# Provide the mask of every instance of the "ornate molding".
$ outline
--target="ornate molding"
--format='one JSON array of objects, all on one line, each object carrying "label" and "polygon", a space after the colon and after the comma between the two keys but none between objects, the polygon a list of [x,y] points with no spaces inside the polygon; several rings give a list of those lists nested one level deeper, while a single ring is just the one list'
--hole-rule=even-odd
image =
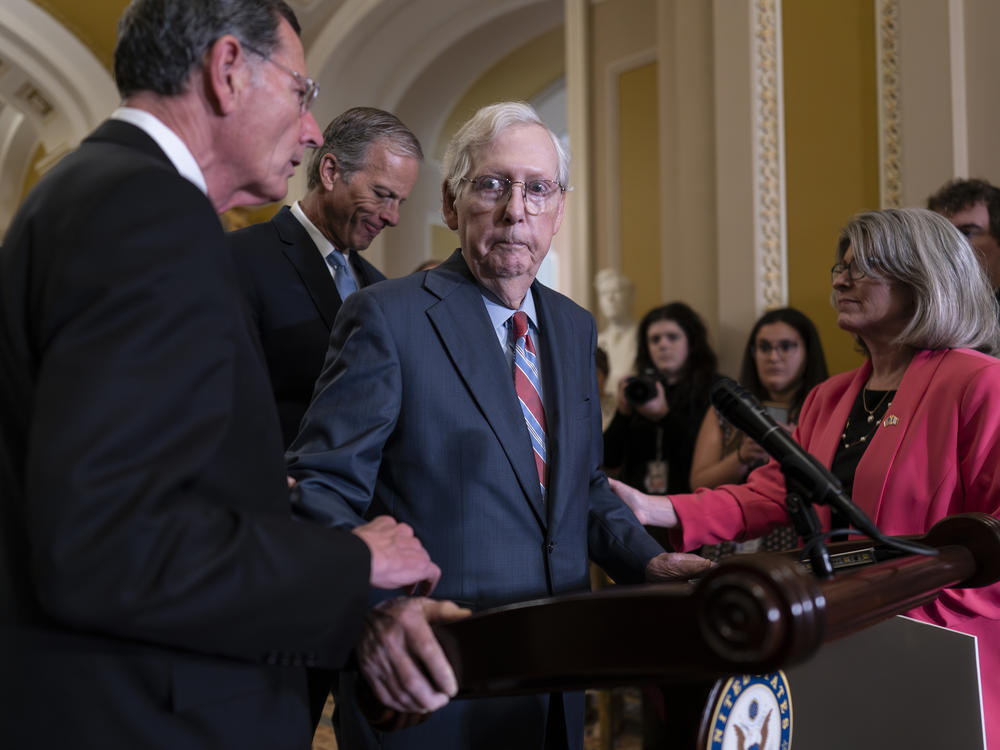
[{"label": "ornate molding", "polygon": [[787,249],[784,154],[782,54],[781,49],[781,15],[780,0],[754,0],[752,25],[753,31],[752,49],[754,70],[753,89],[754,127],[753,159],[756,184],[754,192],[755,232],[755,248],[758,261],[758,287],[756,295],[756,305],[759,311],[787,304]]},{"label": "ornate molding", "polygon": [[902,174],[901,165],[902,143],[902,131],[900,109],[899,42],[899,0],[879,0],[876,7],[877,21],[877,61],[878,69],[877,82],[879,114],[880,195],[882,208],[898,207],[902,205]]}]

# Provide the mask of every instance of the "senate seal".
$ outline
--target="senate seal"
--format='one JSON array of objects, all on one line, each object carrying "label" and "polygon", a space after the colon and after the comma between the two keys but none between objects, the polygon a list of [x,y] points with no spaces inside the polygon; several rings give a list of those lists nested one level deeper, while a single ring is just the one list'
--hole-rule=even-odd
[{"label": "senate seal", "polygon": [[785,672],[780,671],[765,675],[744,675],[731,678],[725,682],[712,708],[707,740],[704,746],[705,750],[790,750],[792,731],[792,703]]}]

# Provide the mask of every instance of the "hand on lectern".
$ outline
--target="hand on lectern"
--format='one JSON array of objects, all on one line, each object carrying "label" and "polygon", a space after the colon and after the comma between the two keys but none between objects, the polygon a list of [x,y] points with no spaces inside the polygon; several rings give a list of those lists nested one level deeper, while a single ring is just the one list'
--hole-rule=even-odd
[{"label": "hand on lectern", "polygon": [[438,601],[425,598],[398,597],[381,603],[369,611],[357,650],[358,663],[376,698],[387,708],[410,714],[425,714],[443,707],[459,689],[452,667],[431,629],[432,624],[448,622],[468,616],[472,612],[449,601]]},{"label": "hand on lectern", "polygon": [[698,555],[686,553],[663,553],[651,559],[646,568],[645,573],[646,580],[650,582],[685,580],[698,577],[714,566],[712,562]]}]

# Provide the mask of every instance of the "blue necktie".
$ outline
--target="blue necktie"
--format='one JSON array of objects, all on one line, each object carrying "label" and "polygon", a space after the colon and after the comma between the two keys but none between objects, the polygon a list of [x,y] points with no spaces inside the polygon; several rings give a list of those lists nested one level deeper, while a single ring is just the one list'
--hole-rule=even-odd
[{"label": "blue necktie", "polygon": [[326,260],[335,271],[334,280],[342,302],[351,294],[359,289],[347,265],[345,256],[337,250],[333,250],[326,256]]}]

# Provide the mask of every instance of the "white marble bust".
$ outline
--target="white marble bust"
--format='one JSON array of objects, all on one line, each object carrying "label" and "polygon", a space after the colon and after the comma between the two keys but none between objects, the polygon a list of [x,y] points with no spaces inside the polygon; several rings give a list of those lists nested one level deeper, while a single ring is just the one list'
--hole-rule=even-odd
[{"label": "white marble bust", "polygon": [[606,381],[605,394],[615,398],[620,380],[632,372],[636,353],[636,340],[637,326],[632,316],[632,307],[634,292],[634,284],[616,269],[606,268],[597,272],[594,280],[599,309],[605,320],[605,325],[598,333],[598,345],[607,353],[609,362],[609,374]]}]

